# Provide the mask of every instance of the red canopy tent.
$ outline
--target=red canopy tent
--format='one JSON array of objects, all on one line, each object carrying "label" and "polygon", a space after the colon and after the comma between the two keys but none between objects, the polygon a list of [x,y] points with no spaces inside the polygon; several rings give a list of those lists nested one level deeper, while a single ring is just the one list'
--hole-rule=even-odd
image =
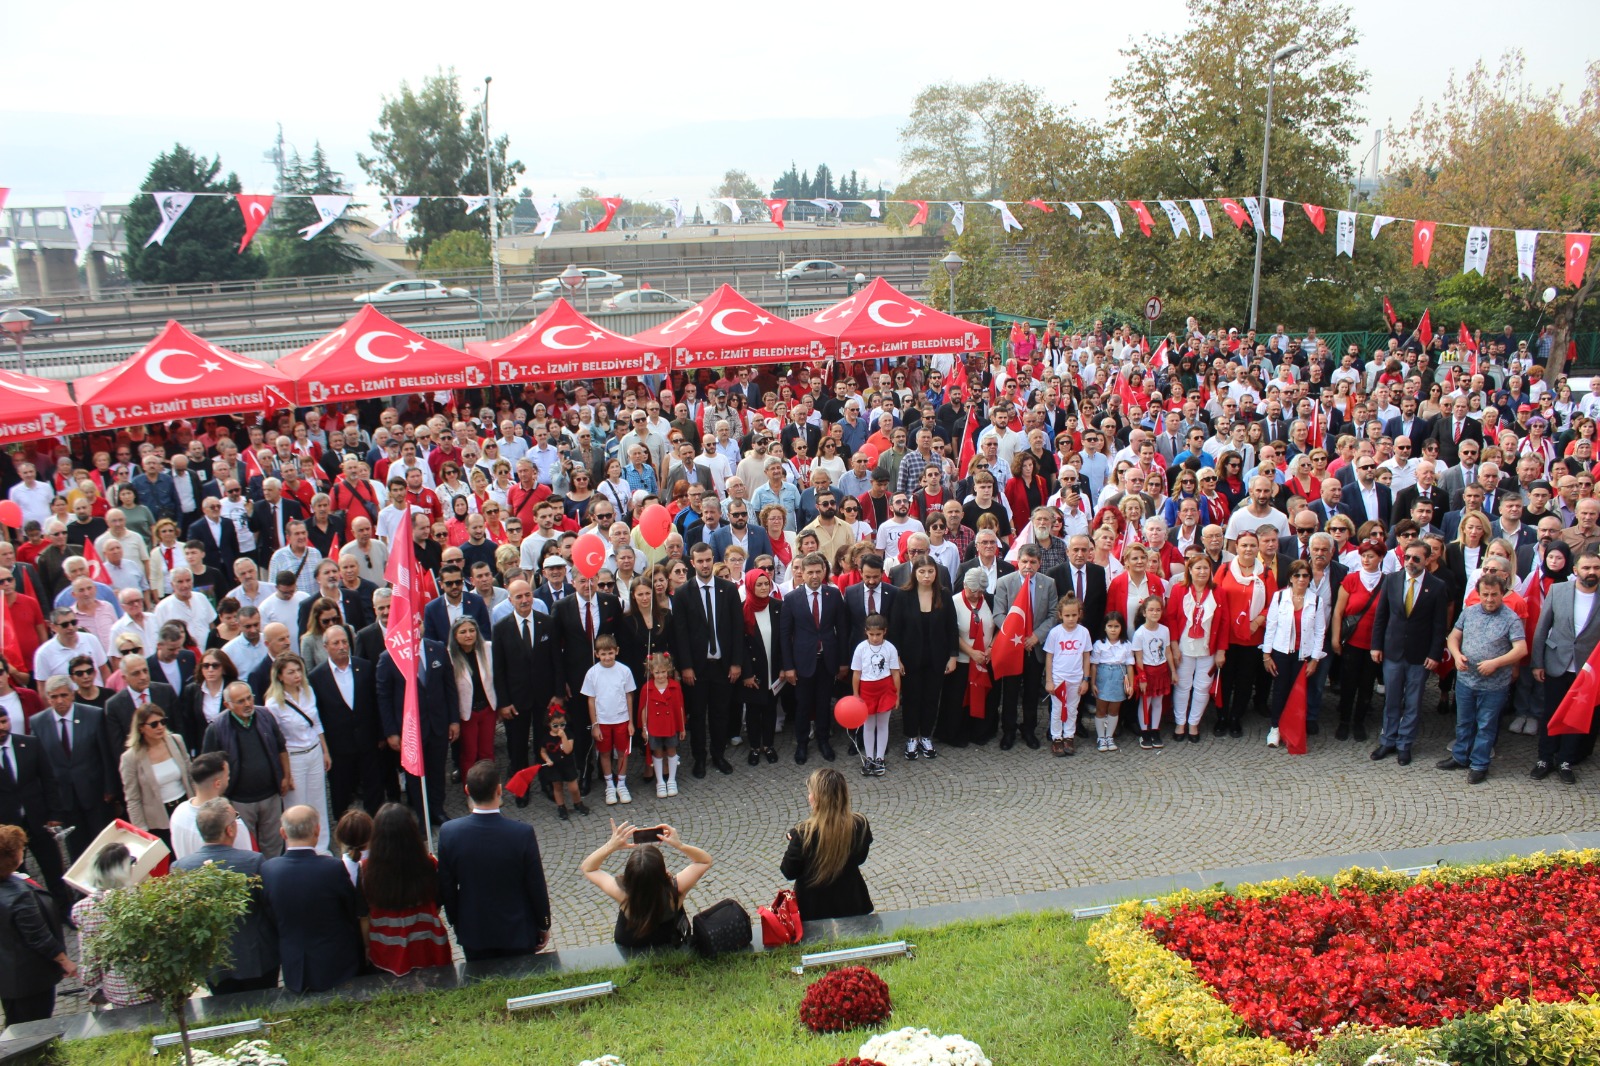
[{"label": "red canopy tent", "polygon": [[65,382],[37,378],[0,369],[0,443],[31,440],[81,432],[82,418]]},{"label": "red canopy tent", "polygon": [[470,343],[467,352],[491,360],[491,380],[497,384],[520,382],[553,382],[607,376],[625,376],[660,372],[666,368],[665,350],[606,330],[581,314],[561,297],[528,325],[500,341]]},{"label": "red canopy tent", "polygon": [[821,360],[835,353],[835,343],[830,337],[756,306],[725,283],[699,304],[662,325],[635,335],[634,340],[668,353],[673,369],[691,369],[697,366],[740,365]]},{"label": "red canopy tent", "polygon": [[197,336],[173,320],[139,352],[106,373],[76,379],[74,389],[86,429],[97,430],[248,410],[267,410],[292,406],[292,386],[279,371],[257,360],[228,351]]},{"label": "red canopy tent", "polygon": [[847,359],[958,354],[993,350],[989,329],[929,307],[909,297],[880,277],[872,280],[866,287],[831,307],[799,319],[795,322],[836,339],[839,357]]},{"label": "red canopy tent", "polygon": [[293,382],[296,399],[300,404],[319,404],[376,395],[393,395],[482,386],[488,382],[488,360],[426,338],[391,320],[369,304],[336,330],[310,346],[280,358],[274,366]]}]

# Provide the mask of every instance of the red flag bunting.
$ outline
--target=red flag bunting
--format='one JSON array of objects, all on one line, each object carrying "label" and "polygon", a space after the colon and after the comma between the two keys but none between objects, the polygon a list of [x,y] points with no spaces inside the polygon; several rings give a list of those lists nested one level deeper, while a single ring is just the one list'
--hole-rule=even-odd
[{"label": "red flag bunting", "polygon": [[1013,604],[1006,616],[1001,629],[997,636],[991,658],[992,674],[996,679],[1020,675],[1023,670],[1025,651],[1023,645],[1029,635],[1024,610],[1019,604]]},{"label": "red flag bunting", "polygon": [[1586,268],[1592,238],[1590,234],[1568,233],[1566,237],[1565,262],[1565,281],[1570,286],[1576,287],[1581,284]]},{"label": "red flag bunting", "polygon": [[[1030,206],[1032,206],[1044,213],[1054,213],[1054,208],[1041,199],[1032,199],[1025,202]],[[3,204],[3,197],[0,197],[0,204]]]},{"label": "red flag bunting", "polygon": [[1424,348],[1425,349],[1430,345],[1433,335],[1431,324],[1431,309],[1425,309],[1418,326],[1418,334]]},{"label": "red flag bunting", "polygon": [[1308,204],[1301,204],[1307,216],[1320,235],[1325,233],[1326,222],[1324,209],[1319,205]]},{"label": "red flag bunting", "polygon": [[420,568],[416,562],[414,538],[407,529],[401,529],[394,539],[384,576],[394,589],[389,624],[384,643],[406,684],[402,715],[400,765],[408,773],[421,778],[424,772],[417,687],[418,657],[422,652],[420,619],[423,600],[420,594]]},{"label": "red flag bunting", "polygon": [[601,220],[588,231],[594,233],[606,231],[617,212],[623,204],[623,197],[601,197],[600,202],[604,207],[605,211]]},{"label": "red flag bunting", "polygon": [[1429,263],[1436,225],[1433,221],[1418,220],[1414,224],[1413,247],[1413,265],[1427,267]]},{"label": "red flag bunting", "polygon": [[1226,198],[1221,198],[1218,203],[1239,230],[1250,220],[1248,214],[1242,206],[1232,199]]},{"label": "red flag bunting", "polygon": [[928,212],[928,202],[920,200],[909,200],[905,202],[915,205],[916,211],[908,224],[910,226],[918,226],[926,223]]},{"label": "red flag bunting", "polygon": [[1587,734],[1590,730],[1596,705],[1600,700],[1600,645],[1596,646],[1580,670],[1579,675],[1548,722],[1547,731],[1549,735]]},{"label": "red flag bunting", "polygon": [[1149,237],[1152,232],[1153,221],[1150,213],[1143,201],[1135,200],[1126,201],[1136,216],[1141,230],[1145,236]]},{"label": "red flag bunting", "polygon": [[235,197],[243,216],[244,224],[244,233],[238,250],[242,254],[251,242],[259,229],[269,216],[275,197],[270,194],[240,194]]},{"label": "red flag bunting", "polygon": [[763,201],[769,210],[771,221],[780,229],[784,229],[784,214],[788,203],[788,199],[767,199]]}]

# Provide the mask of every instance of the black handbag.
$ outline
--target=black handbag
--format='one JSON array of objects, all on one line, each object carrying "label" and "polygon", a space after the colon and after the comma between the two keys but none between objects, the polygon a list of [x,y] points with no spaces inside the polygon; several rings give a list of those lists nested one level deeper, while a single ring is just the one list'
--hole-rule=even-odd
[{"label": "black handbag", "polygon": [[1362,610],[1354,615],[1347,615],[1341,618],[1341,645],[1348,642],[1354,634],[1366,614],[1376,603],[1381,595],[1382,582],[1374,592]]},{"label": "black handbag", "polygon": [[704,909],[695,915],[692,921],[691,941],[696,952],[703,957],[712,958],[722,954],[749,949],[753,941],[752,923],[748,913],[736,899],[725,898]]}]

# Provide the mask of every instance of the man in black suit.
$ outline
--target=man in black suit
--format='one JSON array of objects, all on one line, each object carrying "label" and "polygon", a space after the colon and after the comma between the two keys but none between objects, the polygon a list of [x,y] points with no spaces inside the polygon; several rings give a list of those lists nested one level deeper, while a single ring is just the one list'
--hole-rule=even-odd
[{"label": "man in black suit", "polygon": [[1355,470],[1355,481],[1344,489],[1341,509],[1356,525],[1358,530],[1367,521],[1376,520],[1382,522],[1386,527],[1391,523],[1392,496],[1390,487],[1376,480],[1377,461],[1374,456],[1359,453],[1351,464]]},{"label": "man in black suit", "polygon": [[262,499],[254,507],[247,521],[256,539],[258,564],[265,566],[278,549],[288,544],[288,523],[305,518],[300,502],[281,496],[281,483],[277,478],[269,477],[262,480]]},{"label": "man in black suit", "polygon": [[1093,544],[1088,535],[1078,534],[1068,539],[1068,563],[1052,568],[1045,576],[1052,580],[1057,591],[1064,596],[1069,591],[1078,597],[1082,606],[1081,621],[1096,639],[1103,639],[1108,584],[1104,568],[1092,560]]},{"label": "man in black suit", "polygon": [[[207,976],[207,985],[214,995],[267,990],[277,987],[279,976],[278,932],[263,887],[258,883],[251,890],[249,908],[236,925],[230,941],[230,961],[227,967],[216,970]],[[204,846],[172,863],[175,870],[192,871],[209,863],[251,877],[259,877],[264,859],[259,852],[237,848],[238,816],[228,799],[219,797],[203,803],[196,815],[196,828]]]},{"label": "man in black suit", "polygon": [[870,554],[862,558],[860,566],[861,580],[844,591],[845,610],[849,626],[849,632],[843,647],[852,651],[865,637],[865,618],[877,613],[887,619],[891,605],[899,590],[884,581],[882,556]]},{"label": "man in black suit", "polygon": [[[159,628],[154,654],[146,656],[152,679],[167,684],[180,696],[188,682],[196,679],[198,666],[196,654],[185,646],[190,639],[186,627],[180,622],[167,622]],[[197,735],[192,741],[199,743]]]},{"label": "man in black suit", "polygon": [[389,588],[383,588],[376,591],[373,596],[372,605],[375,620],[369,625],[356,632],[353,649],[354,656],[376,664],[385,649],[385,633],[393,594]]},{"label": "man in black suit", "polygon": [[152,681],[149,663],[143,655],[127,655],[122,658],[121,669],[127,687],[110,698],[105,705],[105,715],[113,749],[118,755],[126,745],[136,711],[148,703],[153,703],[171,715],[177,706],[177,694],[172,687],[164,683]]},{"label": "man in black suit", "polygon": [[1431,551],[1427,541],[1416,540],[1406,548],[1404,569],[1387,576],[1381,584],[1372,633],[1373,659],[1383,665],[1385,693],[1383,726],[1379,746],[1370,755],[1375,762],[1397,752],[1400,765],[1409,765],[1417,732],[1422,692],[1428,674],[1443,658],[1450,600],[1444,581],[1426,570]]},{"label": "man in black suit", "polygon": [[311,604],[321,597],[339,606],[341,621],[350,628],[352,634],[372,623],[374,617],[369,602],[361,597],[358,590],[346,588],[341,581],[339,560],[324,558],[318,565],[316,570],[317,592],[301,602],[298,612],[299,632],[305,633],[309,627]]},{"label": "man in black suit", "polygon": [[986,597],[991,603],[995,586],[999,579],[1015,571],[1015,566],[1000,556],[998,536],[991,530],[985,530],[978,533],[974,541],[975,554],[959,566],[953,586],[958,590],[965,588],[964,582],[967,572],[974,569],[983,569],[986,577]]},{"label": "man in black suit", "polygon": [[348,809],[359,789],[368,814],[376,814],[385,798],[377,755],[378,744],[387,744],[379,726],[374,665],[352,657],[350,636],[344,626],[334,626],[324,631],[324,648],[329,659],[310,673],[309,680],[315,696],[331,763],[327,776],[331,797],[329,816],[335,822]]},{"label": "man in black suit", "polygon": [[70,857],[75,860],[114,817],[113,805],[121,792],[116,760],[124,738],[111,738],[102,710],[76,701],[70,679],[59,675],[46,680],[46,697],[50,707],[29,719],[28,730],[36,740],[42,758],[49,763],[55,791],[46,795],[51,819],[72,828],[67,840]]},{"label": "man in black suit", "polygon": [[[445,765],[449,745],[457,739],[460,729],[459,717],[452,709],[455,703],[454,683],[445,647],[436,641],[420,640],[417,661],[418,707],[427,801],[426,814],[423,805],[422,784],[416,776],[406,772],[405,783],[408,799],[419,819],[429,818],[435,825],[443,822]],[[381,654],[376,673],[376,685],[381,725],[387,746],[396,754],[401,751],[406,681],[389,651]]]},{"label": "man in black suit", "polygon": [[574,756],[580,772],[580,787],[586,789],[590,782],[590,754],[593,749],[593,737],[587,699],[580,694],[583,680],[595,660],[593,640],[600,635],[618,636],[622,623],[622,609],[620,601],[614,593],[596,591],[594,578],[580,576],[574,584],[572,593],[561,599],[553,613],[555,636],[560,649],[562,667],[558,692],[563,696],[569,724],[568,732],[574,741]]},{"label": "man in black suit", "polygon": [[62,881],[63,867],[58,846],[49,829],[60,825],[50,808],[50,797],[57,789],[50,761],[43,757],[36,738],[12,731],[12,721],[5,707],[0,705],[0,824],[17,825],[27,833],[28,845],[51,893],[64,914],[74,898]]},{"label": "man in black suit", "polygon": [[223,574],[231,574],[234,561],[239,553],[238,535],[231,520],[223,517],[220,498],[211,497],[204,499],[201,505],[201,516],[189,525],[185,533],[186,540],[199,542],[204,550],[204,563],[208,569],[214,569]]},{"label": "man in black suit", "polygon": [[1430,436],[1439,443],[1439,455],[1449,467],[1459,464],[1458,450],[1461,442],[1469,440],[1482,444],[1483,438],[1481,423],[1476,419],[1468,417],[1469,402],[1465,396],[1458,396],[1452,401],[1451,410],[1435,419]]},{"label": "man in black suit", "polygon": [[1433,504],[1433,515],[1436,521],[1450,511],[1448,494],[1439,487],[1437,471],[1430,463],[1424,461],[1416,467],[1416,482],[1393,495],[1392,515],[1399,517],[1410,517],[1413,505],[1420,499],[1429,499]]},{"label": "man in black suit", "polygon": [[321,826],[316,809],[299,804],[284,811],[281,830],[285,846],[283,854],[262,863],[260,871],[264,893],[276,919],[284,988],[295,993],[325,991],[356,977],[365,957],[361,921],[366,908],[341,860],[315,851]]},{"label": "man in black suit", "polygon": [[693,759],[692,774],[697,778],[705,777],[708,754],[713,765],[724,774],[732,773],[732,766],[724,756],[729,736],[729,711],[735,704],[737,684],[745,661],[743,610],[735,585],[714,575],[715,556],[711,545],[699,541],[688,552],[694,575],[672,596],[673,646],[684,692]]},{"label": "man in black suit", "polygon": [[791,592],[779,617],[780,657],[785,664],[784,679],[794,687],[797,716],[795,762],[802,765],[808,757],[808,738],[814,736],[819,751],[827,762],[836,758],[831,745],[833,695],[834,681],[846,676],[853,646],[848,644],[851,619],[838,588],[826,582],[827,564],[821,553],[813,553],[798,561],[803,584]]},{"label": "man in black suit", "polygon": [[438,896],[468,962],[539,952],[549,939],[551,908],[537,837],[531,826],[504,817],[500,810],[503,797],[497,769],[486,759],[467,771],[466,786],[471,810],[466,816],[449,821],[440,831],[438,850]]},{"label": "man in black suit", "polygon": [[1392,439],[1402,437],[1406,437],[1419,444],[1416,452],[1421,453],[1420,442],[1432,435],[1433,420],[1419,417],[1417,413],[1418,404],[1415,397],[1407,395],[1402,397],[1400,404],[1401,415],[1390,419],[1385,423],[1384,434]]},{"label": "man in black suit", "polygon": [[[530,739],[541,742],[547,734],[547,710],[550,700],[562,691],[562,660],[552,618],[533,610],[533,592],[527,580],[512,580],[506,590],[513,610],[494,625],[492,643],[494,691],[502,702],[498,711],[505,724],[508,758],[508,774],[513,775],[530,765]],[[518,807],[527,807],[527,795],[517,798]]]}]

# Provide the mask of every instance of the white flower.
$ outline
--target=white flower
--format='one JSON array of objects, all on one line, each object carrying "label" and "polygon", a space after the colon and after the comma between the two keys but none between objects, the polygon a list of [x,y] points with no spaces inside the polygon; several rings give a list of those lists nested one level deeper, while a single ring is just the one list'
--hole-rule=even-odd
[{"label": "white flower", "polygon": [[593,1060],[585,1060],[578,1065],[580,1066],[627,1066],[618,1056],[607,1054]]},{"label": "white flower", "polygon": [[858,1057],[880,1061],[887,1066],[993,1066],[978,1045],[957,1034],[937,1035],[925,1028],[919,1029],[908,1027],[896,1031],[875,1036],[862,1045],[858,1052]]},{"label": "white flower", "polygon": [[265,1039],[247,1041],[241,1041],[220,1054],[198,1049],[194,1053],[194,1066],[287,1066],[287,1059],[273,1052]]}]

